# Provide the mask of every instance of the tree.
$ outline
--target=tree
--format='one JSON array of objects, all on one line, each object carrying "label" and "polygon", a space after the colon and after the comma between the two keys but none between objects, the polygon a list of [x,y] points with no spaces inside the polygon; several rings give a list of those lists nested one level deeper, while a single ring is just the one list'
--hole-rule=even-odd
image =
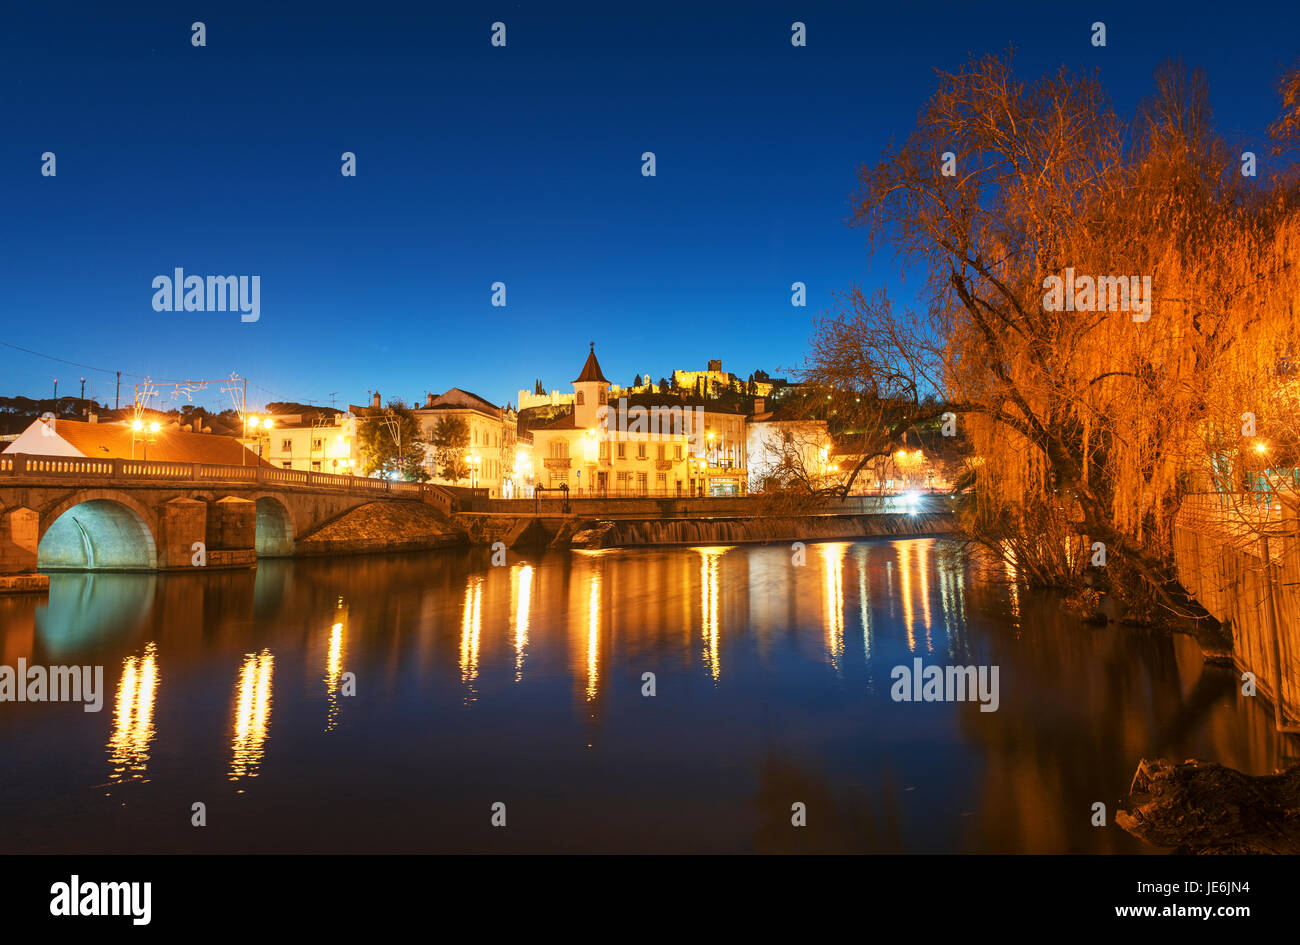
[{"label": "tree", "polygon": [[420,439],[419,423],[414,413],[399,399],[394,399],[384,408],[367,408],[358,425],[358,441],[363,474],[368,476],[379,475],[386,477],[400,476],[407,480],[422,481],[428,478],[424,465],[425,451]]},{"label": "tree", "polygon": [[467,421],[461,416],[447,416],[440,421],[431,436],[434,460],[439,476],[454,483],[470,477],[470,467],[467,456],[470,439],[470,431]]},{"label": "tree", "polygon": [[[1173,582],[1171,523],[1183,495],[1207,469],[1216,448],[1238,453],[1241,411],[1275,412],[1282,353],[1297,350],[1295,247],[1300,240],[1297,188],[1283,173],[1271,192],[1241,176],[1236,156],[1212,130],[1205,79],[1176,65],[1157,73],[1154,93],[1130,121],[1119,120],[1097,82],[1061,71],[1026,85],[1014,77],[1008,60],[989,56],[940,79],[907,142],[874,166],[861,168],[853,220],[867,231],[872,248],[889,243],[907,266],[920,266],[926,274],[924,311],[897,310],[885,295],[852,288],[819,324],[803,378],[830,391],[838,420],[857,431],[864,463],[897,435],[921,423],[957,416],[975,451],[973,500],[962,510],[962,525],[1034,583],[1068,585],[1081,581],[1091,543],[1104,542],[1109,556],[1106,577],[1125,594],[1153,599],[1180,612],[1203,613]],[[1089,277],[1065,309],[1053,302],[1050,286],[1069,272]],[[1100,279],[1139,277],[1140,301],[1117,291],[1098,306]]]}]

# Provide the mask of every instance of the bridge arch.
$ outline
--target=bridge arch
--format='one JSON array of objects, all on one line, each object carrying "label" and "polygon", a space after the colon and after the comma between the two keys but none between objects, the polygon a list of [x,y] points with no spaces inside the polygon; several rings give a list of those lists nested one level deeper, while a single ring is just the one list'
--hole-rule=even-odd
[{"label": "bridge arch", "polygon": [[291,513],[282,499],[275,495],[265,494],[256,497],[256,532],[255,545],[258,558],[292,555],[294,548],[295,530]]},{"label": "bridge arch", "polygon": [[106,490],[96,490],[72,495],[57,503],[41,516],[41,528],[37,555],[37,568],[50,570],[154,570],[157,566],[157,550],[153,530],[154,513],[130,496]]}]

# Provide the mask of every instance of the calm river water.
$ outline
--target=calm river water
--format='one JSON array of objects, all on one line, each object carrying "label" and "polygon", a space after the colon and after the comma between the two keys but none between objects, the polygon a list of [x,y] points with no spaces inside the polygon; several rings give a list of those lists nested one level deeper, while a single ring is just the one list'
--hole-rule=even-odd
[{"label": "calm river water", "polygon": [[[0,850],[57,852],[814,851],[923,852],[1139,852],[1146,848],[1115,827],[1090,825],[1095,801],[1114,811],[1142,755],[1216,760],[1253,773],[1268,772],[1296,748],[1273,734],[1269,712],[1238,693],[1231,671],[1204,666],[1194,641],[1182,636],[1086,626],[1060,612],[1057,600],[980,578],[947,541],[912,540],[811,544],[798,567],[788,546],[735,546],[512,555],[506,566],[493,568],[485,551],[262,562],[257,571],[176,575],[54,574],[48,599],[0,598],[3,664],[104,665],[103,711],[87,714],[79,704],[0,703]],[[973,702],[893,702],[890,670],[920,657],[925,665],[998,665],[999,708],[985,713]],[[191,826],[193,803],[205,803],[207,827]],[[794,803],[806,804],[806,828],[790,825]],[[491,826],[496,802],[505,804],[506,827]],[[642,695],[645,673],[654,673],[655,696]]]}]

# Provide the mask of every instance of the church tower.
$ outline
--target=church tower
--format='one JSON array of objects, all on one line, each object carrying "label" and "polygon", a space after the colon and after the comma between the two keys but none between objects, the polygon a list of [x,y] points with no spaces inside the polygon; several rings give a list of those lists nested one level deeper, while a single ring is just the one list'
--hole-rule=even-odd
[{"label": "church tower", "polygon": [[603,375],[594,352],[594,341],[579,377],[573,381],[575,392],[575,405],[574,412],[575,426],[580,429],[588,429],[598,426],[598,412],[600,407],[606,404],[610,383]]}]

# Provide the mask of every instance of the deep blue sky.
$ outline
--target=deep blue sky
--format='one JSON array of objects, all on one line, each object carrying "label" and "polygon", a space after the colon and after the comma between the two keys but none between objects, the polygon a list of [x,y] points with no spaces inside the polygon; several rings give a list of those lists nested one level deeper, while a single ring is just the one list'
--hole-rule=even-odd
[{"label": "deep blue sky", "polygon": [[[844,225],[856,167],[906,135],[933,86],[933,71],[1015,45],[1017,70],[1026,79],[1064,65],[1099,72],[1119,108],[1127,112],[1149,89],[1152,70],[1171,55],[1207,70],[1220,128],[1257,144],[1277,110],[1276,77],[1300,52],[1295,3],[837,3],[455,3],[169,3],[9,4],[0,18],[0,341],[103,368],[156,377],[249,377],[251,407],[271,399],[360,402],[371,388],[410,399],[458,385],[501,403],[537,378],[568,391],[593,339],[606,375],[619,384],[716,359],[741,374],[799,364],[815,317],[851,282],[908,293],[887,253],[867,260],[861,233]],[[230,313],[154,313],[152,279],[179,266],[191,274],[261,275],[261,321],[247,325]],[[0,347],[0,394],[75,393],[84,374],[98,399],[112,401],[114,378]],[[789,285],[807,283],[808,308],[791,308]],[[508,307],[490,307],[490,283],[507,283]],[[57,153],[57,178],[39,176],[41,152]],[[207,23],[207,48],[191,47],[190,22]],[[790,45],[791,21],[807,23],[808,47]],[[1089,45],[1092,21],[1107,23],[1107,48]],[[489,46],[492,21],[506,22],[508,46]],[[341,177],[339,155],[357,153],[358,177]],[[657,153],[658,177],[641,177],[640,154]]]}]

